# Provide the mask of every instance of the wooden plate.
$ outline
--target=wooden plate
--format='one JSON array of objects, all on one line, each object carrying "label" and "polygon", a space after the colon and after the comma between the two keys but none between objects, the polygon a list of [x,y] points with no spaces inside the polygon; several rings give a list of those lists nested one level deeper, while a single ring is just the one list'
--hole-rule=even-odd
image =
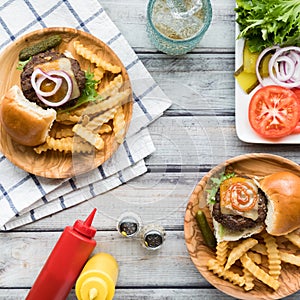
[{"label": "wooden plate", "polygon": [[[65,178],[84,173],[97,167],[107,160],[117,149],[119,145],[112,134],[104,136],[105,145],[104,149],[87,155],[85,154],[75,155],[62,153],[58,151],[48,151],[39,155],[34,152],[32,147],[28,147],[15,143],[0,125],[0,150],[13,164],[30,173],[41,176],[51,178]],[[0,98],[4,95],[10,87],[16,84],[20,87],[20,77],[21,71],[16,69],[18,61],[18,55],[21,49],[37,42],[52,34],[59,34],[62,38],[62,43],[56,48],[60,52],[69,51],[79,62],[83,70],[93,70],[93,66],[87,60],[83,59],[76,54],[73,47],[73,41],[79,40],[80,42],[94,51],[104,60],[121,67],[124,84],[125,87],[131,89],[129,78],[125,68],[117,56],[105,43],[93,36],[85,32],[70,28],[62,28],[48,28],[35,31],[23,36],[12,43],[1,53],[0,60]],[[127,103],[123,107],[125,115],[126,127],[127,132],[132,114],[132,96],[130,96]],[[105,85],[110,79],[108,74],[101,82],[101,85]]]},{"label": "wooden plate", "polygon": [[280,278],[280,288],[275,292],[262,283],[255,281],[255,288],[251,291],[245,292],[243,288],[234,285],[229,282],[219,278],[207,269],[206,265],[208,260],[215,257],[215,253],[203,243],[203,239],[195,219],[195,215],[199,208],[203,209],[210,224],[212,227],[212,220],[206,205],[205,195],[205,191],[209,184],[210,177],[216,177],[227,168],[234,172],[251,177],[256,176],[264,176],[281,171],[291,171],[300,177],[300,166],[294,162],[279,156],[268,154],[248,154],[233,158],[214,168],[198,183],[189,200],[186,211],[184,222],[184,228],[186,245],[192,260],[198,270],[207,281],[221,291],[231,296],[241,299],[280,299],[296,292],[300,289],[300,271],[297,267],[283,263]]}]

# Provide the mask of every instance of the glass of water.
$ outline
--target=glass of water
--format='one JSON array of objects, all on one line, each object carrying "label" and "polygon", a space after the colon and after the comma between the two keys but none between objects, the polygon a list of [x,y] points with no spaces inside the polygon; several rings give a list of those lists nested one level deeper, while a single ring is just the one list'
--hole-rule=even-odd
[{"label": "glass of water", "polygon": [[203,37],[211,22],[212,16],[212,10],[210,0],[151,0],[148,2],[147,13],[147,29],[148,35],[151,41],[158,50],[170,55],[181,55],[187,53],[197,46],[197,45]]}]

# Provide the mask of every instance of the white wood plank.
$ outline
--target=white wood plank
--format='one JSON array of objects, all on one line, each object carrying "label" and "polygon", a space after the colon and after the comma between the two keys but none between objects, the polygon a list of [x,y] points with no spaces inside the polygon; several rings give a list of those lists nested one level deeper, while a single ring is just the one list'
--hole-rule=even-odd
[{"label": "white wood plank", "polygon": [[[197,289],[193,288],[189,289],[181,289],[171,288],[161,289],[157,288],[149,289],[142,289],[138,288],[134,289],[127,289],[117,288],[115,295],[114,300],[151,300],[162,299],[160,300],[169,299],[179,299],[186,300],[199,299],[203,300],[214,299],[230,300],[235,298],[230,297],[219,291],[214,289]],[[29,290],[25,289],[0,289],[0,298],[8,300],[23,300],[26,296]],[[75,300],[76,298],[74,290],[73,289],[67,299],[68,300]],[[299,298],[299,293],[285,298],[287,300],[295,300]]]},{"label": "white wood plank", "polygon": [[65,226],[73,224],[76,219],[85,219],[95,206],[98,210],[94,220],[93,225],[99,230],[115,230],[119,216],[126,211],[130,211],[137,214],[141,217],[143,224],[154,223],[158,223],[170,230],[182,230],[184,217],[187,203],[191,193],[200,179],[205,173],[201,172],[197,173],[173,172],[169,173],[153,172],[144,175],[114,190],[94,198],[64,211],[25,226],[20,227],[17,231],[37,231],[62,230]]},{"label": "white wood plank", "polygon": [[298,162],[300,161],[300,155],[297,145],[261,144],[244,143],[238,139],[235,129],[235,121],[234,116],[194,116],[188,117],[164,117],[159,119],[150,126],[150,130],[156,149],[156,151],[146,160],[149,166],[181,165],[206,166],[213,166],[220,163],[229,158],[243,154],[265,152],[280,155]]},{"label": "white wood plank", "polygon": [[235,103],[234,86],[234,53],[217,55],[209,53],[210,54],[190,54],[180,57],[167,57],[162,54],[158,55],[140,54],[139,56],[150,73],[168,97],[172,100],[173,104],[169,111],[184,114],[190,113],[193,114],[234,114]]},{"label": "white wood plank", "polygon": [[[147,288],[156,287],[208,287],[209,285],[195,268],[187,252],[183,236],[183,232],[171,231],[167,232],[166,240],[162,248],[157,251],[152,252],[145,249],[141,246],[139,240],[127,239],[121,236],[116,232],[97,232],[96,237],[97,245],[93,253],[103,252],[107,252],[115,256],[118,262],[120,270],[117,285],[123,288],[128,287],[143,287]],[[15,287],[22,288],[27,288],[31,286],[38,274],[59,237],[61,232],[37,232],[31,233],[4,233],[0,235],[0,244],[6,246],[1,251],[0,271],[1,270],[0,287],[11,288]]]}]

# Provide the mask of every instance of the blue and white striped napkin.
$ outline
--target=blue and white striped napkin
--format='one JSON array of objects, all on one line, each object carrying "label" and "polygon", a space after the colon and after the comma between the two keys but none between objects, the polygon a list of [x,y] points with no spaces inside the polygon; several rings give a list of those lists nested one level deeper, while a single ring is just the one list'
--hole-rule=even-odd
[{"label": "blue and white striped napkin", "polygon": [[147,171],[144,161],[146,157],[155,151],[147,126],[161,115],[171,105],[170,101],[155,82],[121,33],[108,16],[97,0],[49,0],[45,1],[35,0],[8,0],[0,3],[0,51],[16,39],[26,33],[46,27],[71,27],[88,32],[100,39],[110,46],[119,57],[126,68],[132,84],[134,100],[132,119],[128,133],[124,142],[110,159],[96,169],[85,174],[67,179],[47,179],[30,174],[13,165],[0,152],[0,230],[9,230],[34,221],[85,201],[123,184]]}]

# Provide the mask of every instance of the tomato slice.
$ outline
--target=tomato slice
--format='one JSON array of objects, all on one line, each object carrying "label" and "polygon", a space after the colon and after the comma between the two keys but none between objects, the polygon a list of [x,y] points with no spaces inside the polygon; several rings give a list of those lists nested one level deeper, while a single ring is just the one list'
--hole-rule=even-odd
[{"label": "tomato slice", "polygon": [[278,138],[286,136],[292,133],[296,127],[300,116],[300,112],[298,98],[294,92],[287,88],[273,85],[271,86],[266,86],[258,90],[252,97],[249,105],[248,116],[251,127],[260,135],[265,138]]},{"label": "tomato slice", "polygon": [[296,95],[298,99],[298,104],[299,116],[299,120],[297,124],[295,129],[294,129],[292,133],[295,134],[299,134],[300,132],[300,88],[294,88],[292,89],[291,89]]},{"label": "tomato slice", "polygon": [[296,95],[298,99],[298,103],[299,117],[300,119],[300,88],[295,88],[291,89]]}]

